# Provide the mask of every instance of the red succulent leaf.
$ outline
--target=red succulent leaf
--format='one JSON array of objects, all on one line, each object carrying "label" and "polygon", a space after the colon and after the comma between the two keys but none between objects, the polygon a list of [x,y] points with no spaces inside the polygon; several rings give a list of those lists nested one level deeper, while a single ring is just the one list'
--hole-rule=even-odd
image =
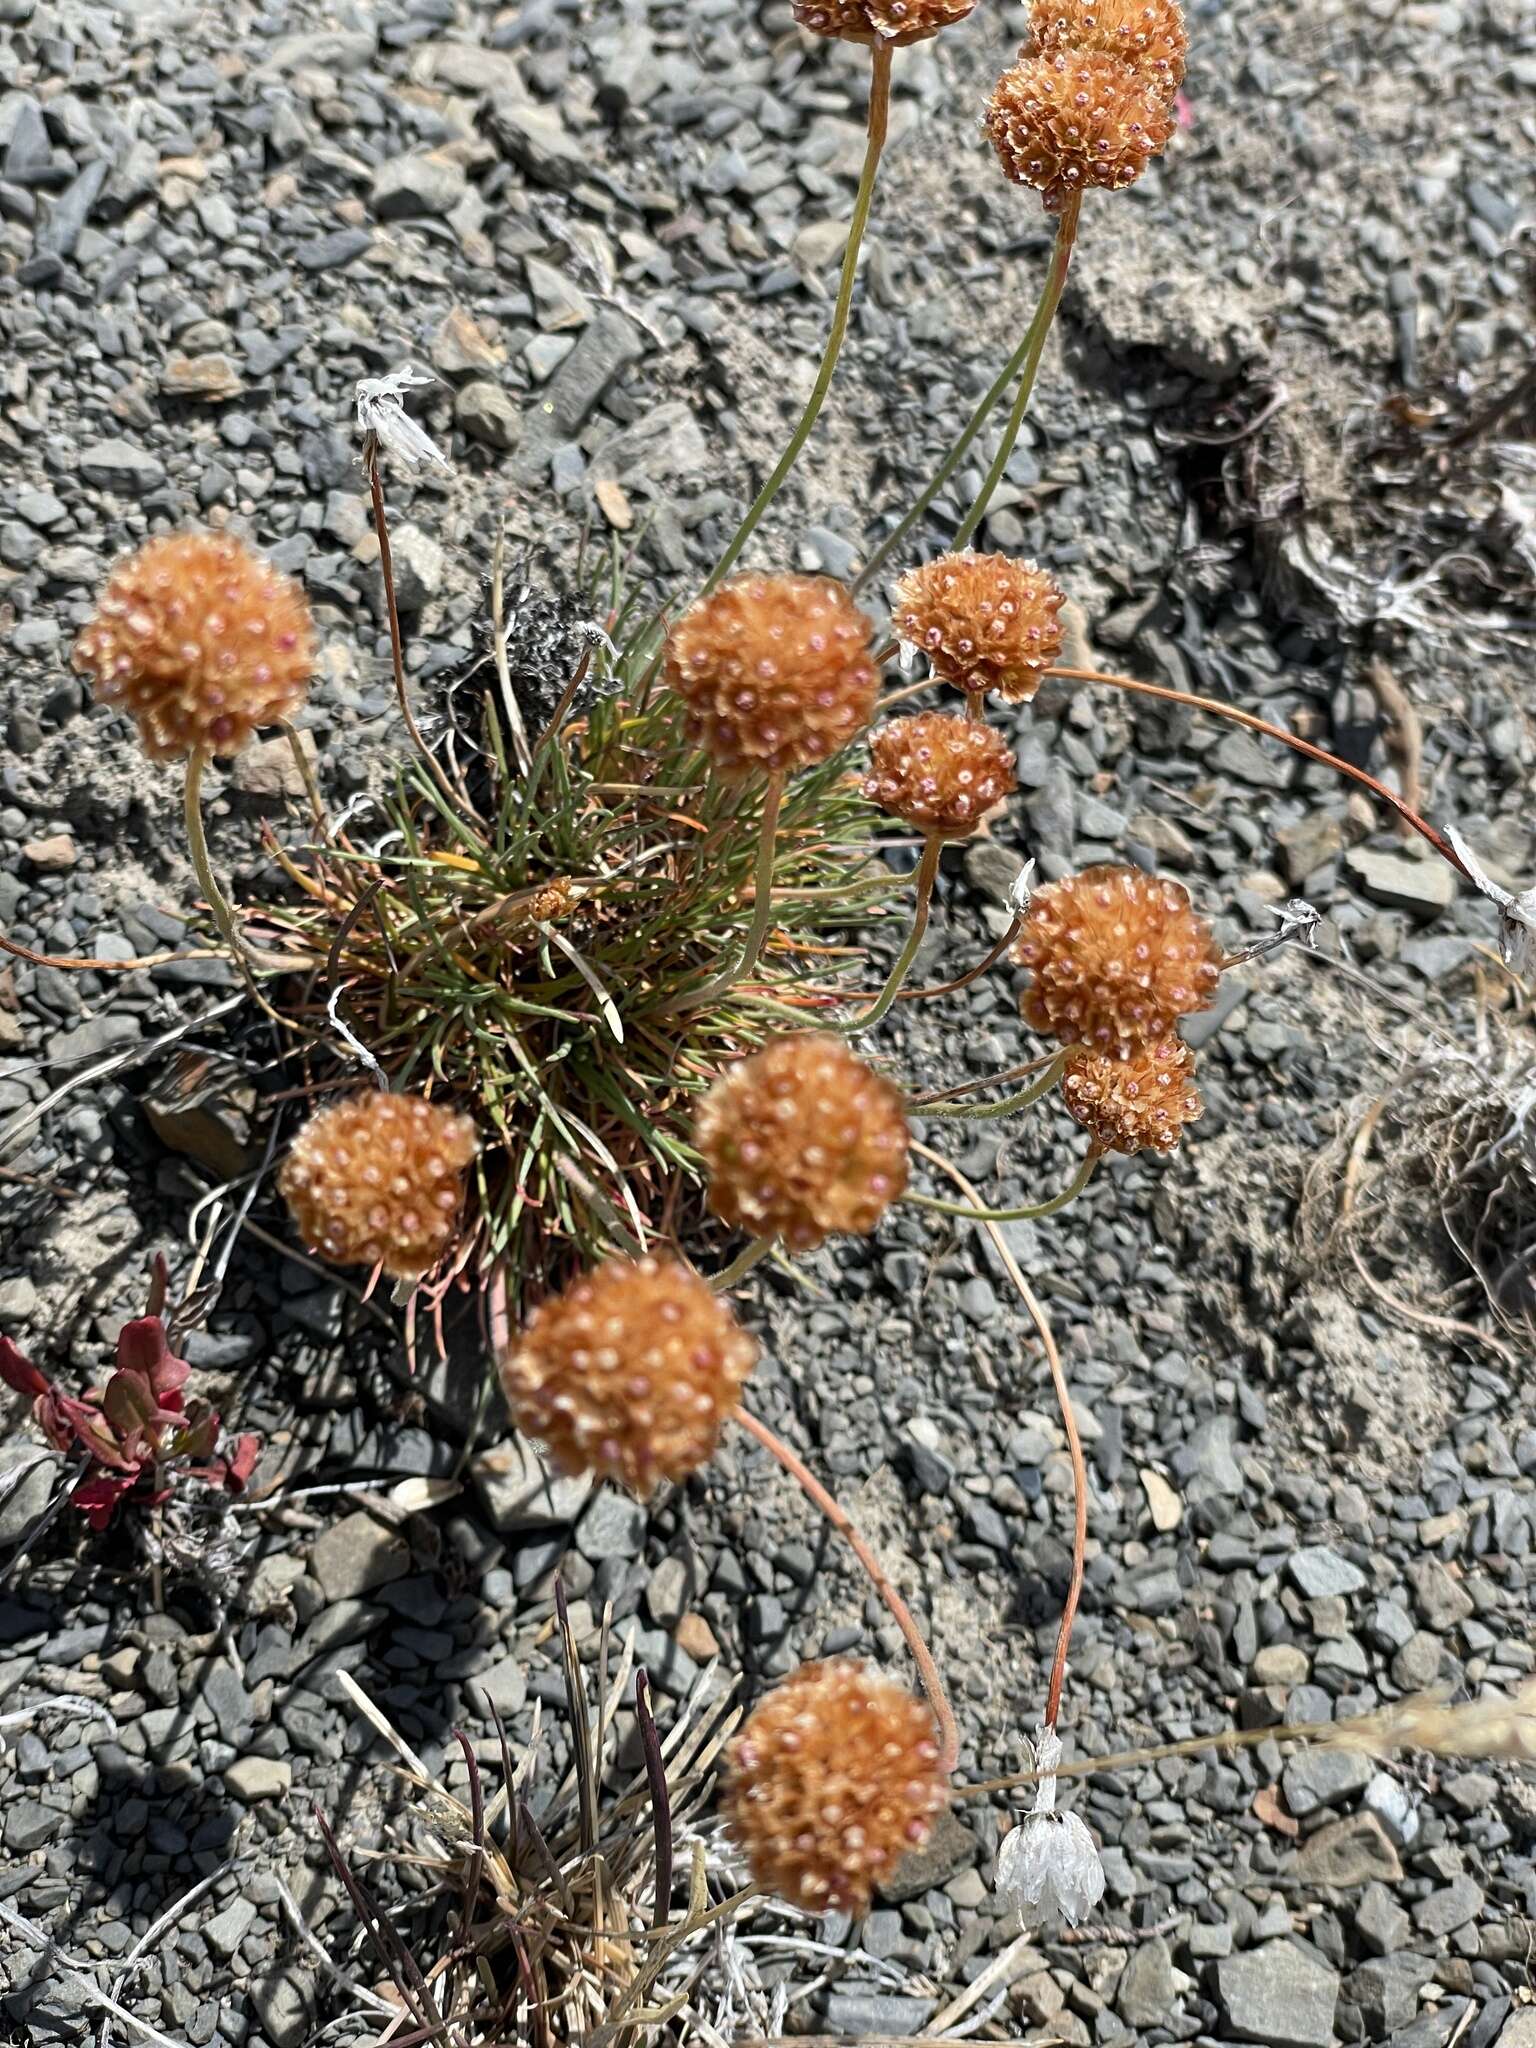
[{"label": "red succulent leaf", "polygon": [[72,1503],[87,1519],[92,1529],[101,1530],[108,1526],[120,1500],[137,1483],[137,1472],[125,1475],[96,1472],[87,1477],[73,1490]]},{"label": "red succulent leaf", "polygon": [[228,1464],[227,1485],[232,1492],[242,1492],[253,1474],[261,1454],[262,1443],[259,1435],[253,1432],[245,1432],[236,1437]]},{"label": "red succulent leaf", "polygon": [[102,1412],[126,1448],[133,1439],[152,1428],[160,1418],[161,1413],[148,1378],[141,1370],[121,1369],[111,1375],[102,1397]]},{"label": "red succulent leaf", "polygon": [[142,1373],[161,1407],[181,1408],[179,1399],[173,1402],[167,1397],[176,1395],[190,1375],[190,1366],[170,1352],[164,1325],[158,1316],[146,1316],[126,1323],[119,1334],[117,1348],[118,1370]]},{"label": "red succulent leaf", "polygon": [[0,1379],[15,1391],[34,1399],[47,1396],[51,1384],[43,1373],[26,1358],[9,1338],[0,1337]]}]

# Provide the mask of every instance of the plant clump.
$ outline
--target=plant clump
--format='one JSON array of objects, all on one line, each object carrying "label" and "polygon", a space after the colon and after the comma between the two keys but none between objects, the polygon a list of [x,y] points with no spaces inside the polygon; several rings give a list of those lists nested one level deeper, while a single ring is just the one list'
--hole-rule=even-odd
[{"label": "plant clump", "polygon": [[757,1347],[726,1303],[692,1270],[672,1257],[652,1255],[636,1260],[613,1256],[540,1305],[499,1362],[501,1383],[517,1427],[543,1443],[556,1467],[568,1474],[595,1473],[644,1500],[661,1480],[681,1480],[707,1462],[756,1362]]},{"label": "plant clump", "polygon": [[1032,1029],[1119,1059],[1170,1031],[1179,1017],[1210,1007],[1219,979],[1221,955],[1208,924],[1193,911],[1187,891],[1179,883],[1128,867],[1099,865],[1035,891],[1015,946],[1015,957],[1033,976],[1021,999],[1022,1013]]},{"label": "plant clump", "polygon": [[866,44],[880,42],[901,47],[933,37],[942,29],[969,16],[976,0],[794,0],[794,15],[798,25],[816,35]]},{"label": "plant clump", "polygon": [[1175,0],[1036,0],[1030,14],[1033,50],[1044,55],[1073,48],[1115,58],[1140,73],[1170,103],[1183,80],[1189,40],[1182,10]]},{"label": "plant clump", "polygon": [[722,775],[785,774],[827,759],[858,737],[873,713],[878,676],[870,651],[873,625],[840,585],[824,576],[739,575],[694,603],[674,625],[666,643],[665,680],[684,703],[689,731]]},{"label": "plant clump", "polygon": [[812,1250],[833,1233],[868,1234],[907,1186],[909,1135],[901,1091],[855,1056],[839,1036],[801,1032],[781,1037],[729,1068],[710,1088],[698,1107],[694,1137],[708,1177],[708,1203],[717,1218],[758,1238],[777,1238],[794,1251]]},{"label": "plant clump", "polygon": [[890,720],[877,730],[870,741],[871,769],[862,782],[863,795],[887,812],[924,831],[948,838],[965,836],[1016,788],[1013,749],[1001,733],[986,724],[963,717],[929,712]]},{"label": "plant clump", "polygon": [[1034,696],[1046,671],[1060,654],[1063,638],[1059,615],[1065,596],[1052,577],[1033,562],[1002,556],[955,552],[916,567],[899,580],[893,591],[893,621],[902,640],[925,654],[935,675],[971,694],[990,692],[1007,702],[1018,703]]},{"label": "plant clump", "polygon": [[313,636],[308,602],[299,586],[233,535],[192,532],[154,539],[115,566],[72,655],[76,669],[90,678],[96,699],[133,716],[146,754],[154,761],[178,760],[199,749],[225,757],[245,747],[255,730],[291,716],[302,702],[313,671]]},{"label": "plant clump", "polygon": [[452,1241],[463,1199],[465,1171],[479,1148],[472,1119],[422,1096],[370,1090],[347,1097],[316,1112],[297,1134],[279,1176],[279,1188],[307,1245],[334,1264],[378,1266],[392,1278],[417,1281],[437,1264]]},{"label": "plant clump", "polygon": [[1096,1151],[1132,1154],[1145,1149],[1168,1154],[1179,1144],[1184,1125],[1200,1116],[1203,1104],[1193,1083],[1194,1055],[1180,1039],[1171,1033],[1120,1058],[1078,1046],[1067,1054],[1060,1082],[1067,1111],[1089,1132]]},{"label": "plant clump", "polygon": [[1173,130],[1173,113],[1150,75],[1117,58],[1072,45],[1023,58],[1002,74],[988,103],[983,124],[1008,179],[1040,191],[1049,210],[1058,211],[1070,199],[1092,187],[1117,191],[1135,182],[1151,158],[1164,148]]},{"label": "plant clump", "polygon": [[788,1901],[812,1911],[842,1910],[858,1916],[868,1909],[873,1887],[904,1855],[923,1844],[948,1797],[934,1724],[928,1708],[902,1686],[868,1669],[859,1659],[839,1659],[805,1664],[764,1698],[727,1750],[728,1772],[722,1803],[730,1831],[745,1853],[754,1880]]}]

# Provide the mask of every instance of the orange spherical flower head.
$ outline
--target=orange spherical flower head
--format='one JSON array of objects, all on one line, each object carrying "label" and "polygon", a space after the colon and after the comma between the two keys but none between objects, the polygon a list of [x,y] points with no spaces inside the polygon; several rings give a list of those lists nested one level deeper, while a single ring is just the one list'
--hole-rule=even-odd
[{"label": "orange spherical flower head", "polygon": [[420,1096],[367,1090],[320,1109],[298,1132],[279,1176],[279,1188],[307,1245],[331,1263],[376,1265],[393,1278],[416,1280],[435,1266],[451,1243],[463,1198],[465,1171],[478,1149],[475,1123],[467,1116]]},{"label": "orange spherical flower head", "polygon": [[874,732],[870,740],[871,769],[861,785],[864,796],[888,812],[928,834],[957,838],[969,834],[983,817],[1011,794],[1016,786],[1013,749],[1003,735],[985,723],[960,716],[924,713],[888,721]]},{"label": "orange spherical flower head", "polygon": [[516,1426],[544,1444],[553,1463],[567,1474],[595,1473],[646,1499],[661,1479],[680,1480],[707,1462],[757,1360],[757,1345],[736,1320],[728,1304],[690,1269],[671,1257],[648,1256],[635,1261],[613,1256],[540,1305],[499,1365],[502,1384]]},{"label": "orange spherical flower head", "polygon": [[794,0],[793,14],[799,25],[814,34],[867,44],[879,41],[900,47],[930,38],[971,13],[976,0]]},{"label": "orange spherical flower head", "polygon": [[893,591],[894,624],[901,639],[927,656],[935,675],[971,693],[991,691],[1007,702],[1021,702],[1035,695],[1043,675],[1062,650],[1062,630],[1059,617],[1065,594],[1038,565],[999,554],[946,554],[907,573]]},{"label": "orange spherical flower head", "polygon": [[1189,42],[1183,12],[1176,0],[1036,0],[1031,12],[1032,54],[1049,54],[1072,49],[1113,57],[1142,73],[1166,101],[1171,102],[1183,79]]},{"label": "orange spherical flower head", "polygon": [[867,1911],[874,1886],[927,1837],[948,1796],[933,1717],[926,1705],[897,1683],[850,1658],[804,1664],[764,1698],[728,1748],[723,1807],[729,1830],[745,1853],[754,1880],[781,1898],[815,1912],[839,1910],[858,1916]]},{"label": "orange spherical flower head", "polygon": [[1068,1054],[1060,1083],[1067,1110],[1090,1133],[1095,1151],[1131,1154],[1146,1149],[1168,1154],[1178,1146],[1184,1124],[1199,1118],[1204,1104],[1192,1082],[1194,1055],[1180,1039],[1170,1033],[1120,1059],[1079,1046]]},{"label": "orange spherical flower head", "polygon": [[780,1037],[728,1069],[708,1090],[697,1109],[694,1140],[706,1166],[709,1206],[720,1219],[757,1237],[777,1238],[796,1251],[813,1249],[833,1233],[869,1234],[907,1186],[909,1135],[901,1092],[851,1053],[843,1039],[831,1034],[801,1033]]},{"label": "orange spherical flower head", "polygon": [[685,704],[690,732],[725,775],[786,773],[816,763],[839,751],[861,732],[872,716],[878,677],[869,651],[873,625],[838,582],[807,575],[744,575],[699,599],[681,616],[667,639],[665,679]]},{"label": "orange spherical flower head", "polygon": [[74,644],[73,665],[89,677],[97,700],[128,712],[137,721],[144,750],[153,761],[177,760],[200,748],[223,757],[243,749],[256,729],[290,716],[302,702],[313,671],[313,637],[308,602],[299,586],[232,535],[188,533],[153,540],[112,569],[93,618]]},{"label": "orange spherical flower head", "polygon": [[1180,1016],[1209,1007],[1218,982],[1220,953],[1208,924],[1192,910],[1186,889],[1171,880],[1153,877],[1133,868],[1103,865],[1040,888],[1033,895],[1014,951],[1018,962],[1032,970],[1032,981],[1021,1000],[1023,1015],[1033,1029],[1119,1059],[1167,1034]]},{"label": "orange spherical flower head", "polygon": [[1041,192],[1048,210],[1059,211],[1067,199],[1092,187],[1115,191],[1133,183],[1152,156],[1164,147],[1173,129],[1173,112],[1147,74],[1116,58],[1070,46],[1023,58],[1001,76],[986,109],[984,124],[1007,177]]}]

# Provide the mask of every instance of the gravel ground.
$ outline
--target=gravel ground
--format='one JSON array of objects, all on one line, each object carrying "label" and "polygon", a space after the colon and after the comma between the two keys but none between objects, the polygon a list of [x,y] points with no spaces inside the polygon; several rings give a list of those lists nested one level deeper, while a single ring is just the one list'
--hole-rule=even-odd
[{"label": "gravel ground", "polygon": [[[305,581],[324,630],[323,678],[303,716],[331,800],[364,790],[400,745],[350,411],[355,382],[416,358],[440,377],[423,417],[456,460],[451,476],[390,482],[414,676],[426,695],[473,650],[498,515],[541,581],[567,572],[582,524],[634,526],[645,567],[676,582],[713,559],[812,377],[861,153],[865,59],[800,40],[783,5],[194,4],[0,0],[0,928],[33,949],[131,959],[179,942],[194,901],[169,785],[115,721],[87,711],[66,655],[109,557],[151,531],[196,518],[244,531]],[[1533,1671],[1536,1405],[1512,1177],[1465,1258],[1409,1162],[1430,1084],[1484,1102],[1530,1073],[1531,1030],[1494,961],[1492,910],[1325,773],[1237,732],[1054,684],[1017,721],[1020,792],[993,838],[947,860],[927,966],[953,972],[989,941],[1021,855],[1052,876],[1112,855],[1181,877],[1234,944],[1266,932],[1292,893],[1327,913],[1322,962],[1287,951],[1233,974],[1197,1030],[1207,1114],[1170,1163],[1118,1162],[1060,1219],[1010,1232],[1059,1333],[1091,1458],[1090,1557],[1062,1728],[1080,1754],[1227,1726],[1347,1715],[1431,1684],[1512,1689]],[[1034,411],[988,523],[991,543],[1039,554],[1067,583],[1090,660],[1243,701],[1417,791],[1510,887],[1532,880],[1530,635],[1536,552],[1530,353],[1536,36],[1517,2],[1274,6],[1196,7],[1181,131],[1133,193],[1093,202]],[[337,1958],[354,1933],[309,1818],[318,1803],[352,1847],[377,1842],[397,1793],[337,1686],[346,1669],[434,1764],[458,1727],[489,1737],[482,1687],[516,1734],[563,1695],[547,1628],[558,1570],[584,1637],[610,1602],[671,1708],[715,1651],[754,1688],[822,1649],[902,1655],[898,1637],[788,1481],[740,1441],[648,1515],[610,1493],[542,1492],[508,1443],[430,1513],[399,1483],[460,1473],[466,1372],[408,1377],[346,1295],[246,1231],[190,1359],[303,1500],[236,1521],[240,1594],[226,1629],[207,1582],[176,1585],[162,1614],[110,1543],[50,1532],[0,1596],[1,1902],[173,2042],[296,2045],[350,2006],[284,1918],[283,1889]],[[1505,1769],[1282,1753],[1273,1745],[1087,1779],[1077,1804],[1104,1843],[1110,1889],[1088,1938],[1021,1948],[993,2031],[1036,2042],[1531,2047],[1536,1795]],[[1037,1715],[1070,1553],[1070,1477],[1043,1363],[1004,1275],[979,1239],[906,1211],[876,1237],[754,1281],[758,1408],[835,1485],[925,1617],[960,1710],[967,1776],[1016,1768]],[[113,979],[9,963],[0,973],[0,1327],[61,1375],[94,1376],[157,1247],[185,1262],[210,1218],[193,1203],[260,1152],[252,1090],[209,1021],[180,1038],[224,1088],[188,1113],[187,1070],[154,1044],[229,995],[216,962],[153,967]],[[985,0],[968,24],[898,58],[893,130],[848,354],[817,446],[759,535],[760,559],[844,572],[891,523],[1020,333],[1050,238],[1036,206],[999,180],[974,116],[1024,14]],[[884,1897],[796,2021],[842,2035],[911,2033],[1014,1939],[989,1890],[1004,1804],[973,1803]],[[886,1038],[899,1071],[938,1086],[1027,1056],[1011,977],[1000,970]],[[83,2043],[102,2023],[80,1980],[9,1935],[0,1941],[0,2037]],[[1021,1202],[1071,1173],[1075,1138],[1049,1119],[939,1141],[990,1197]],[[282,756],[257,747],[231,767],[213,808],[218,857],[245,888],[261,873],[255,828],[289,803]],[[0,1548],[13,1547],[52,1480],[38,1467],[0,1505]],[[1412,1061],[1416,1072],[1346,1172],[1354,1133]],[[936,506],[927,542],[939,546],[970,492]],[[267,1194],[248,1221],[282,1238]]]}]

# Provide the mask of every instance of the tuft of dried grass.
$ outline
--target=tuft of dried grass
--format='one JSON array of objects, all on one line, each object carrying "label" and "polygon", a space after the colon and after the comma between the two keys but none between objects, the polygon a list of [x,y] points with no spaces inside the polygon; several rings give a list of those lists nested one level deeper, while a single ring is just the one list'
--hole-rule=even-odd
[{"label": "tuft of dried grass", "polygon": [[[543,1766],[539,1704],[527,1746],[514,1758],[498,1719],[499,1782],[491,1789],[471,1741],[455,1730],[469,1787],[462,1798],[429,1769],[379,1708],[345,1672],[338,1677],[355,1710],[394,1751],[405,1792],[405,1827],[382,1849],[348,1859],[325,1817],[317,1814],[324,1841],[383,1975],[368,2003],[376,2019],[379,1994],[398,2014],[387,2035],[397,2046],[431,2040],[456,2048],[500,2048],[500,2044],[626,2048],[644,2028],[648,2038],[686,2039],[690,1997],[711,1953],[711,1932],[726,1926],[758,1893],[733,1889],[712,1862],[699,1824],[709,1803],[719,1753],[740,1718],[727,1683],[709,1665],[663,1738],[653,1723],[644,1671],[634,1671],[632,1640],[615,1641],[605,1614],[598,1642],[592,1703],[562,1597],[551,1627],[560,1652],[571,1738],[571,1762],[552,1787],[536,1782]],[[371,1859],[412,1871],[420,1887],[403,1911],[385,1912],[359,1865]],[[643,1763],[629,1772],[620,1763],[616,1717],[629,1698],[635,1705]],[[674,1912],[674,1889],[687,1895]]]},{"label": "tuft of dried grass", "polygon": [[[1516,1031],[1485,1015],[1472,1048],[1434,1043],[1401,1069],[1389,1088],[1361,1111],[1312,1165],[1300,1217],[1305,1242],[1315,1257],[1349,1261],[1379,1299],[1423,1326],[1469,1336],[1514,1362],[1510,1349],[1471,1319],[1485,1312],[1498,1329],[1527,1347],[1536,1336],[1536,1059]],[[1436,1223],[1465,1278],[1437,1300],[1403,1299],[1403,1275],[1423,1272],[1427,1226]]]}]

